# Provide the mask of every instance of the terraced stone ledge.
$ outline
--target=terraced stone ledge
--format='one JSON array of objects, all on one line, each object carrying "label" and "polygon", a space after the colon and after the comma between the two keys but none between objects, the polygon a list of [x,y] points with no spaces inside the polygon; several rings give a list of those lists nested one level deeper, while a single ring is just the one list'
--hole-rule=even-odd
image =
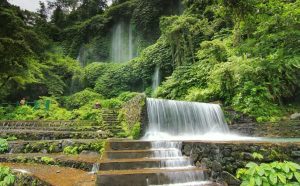
[{"label": "terraced stone ledge", "polygon": [[9,130],[1,130],[0,137],[1,138],[8,138],[12,136],[16,137],[17,139],[24,140],[47,140],[68,139],[103,139],[107,138],[107,134],[105,132],[99,131],[100,132],[93,131],[95,132],[89,131],[80,131],[82,132],[74,131],[57,131],[37,130],[20,130],[13,129]]},{"label": "terraced stone ledge", "polygon": [[[211,179],[221,182],[224,181],[233,186],[241,184],[233,176],[239,168],[244,168],[248,162],[253,161],[258,163],[288,160],[300,163],[300,142],[274,142],[252,141],[230,141],[226,142],[222,141],[217,142],[199,141],[185,141],[182,145],[182,151],[185,156],[190,156],[195,165],[198,167],[206,168],[210,170],[209,174]],[[254,152],[262,154],[264,158],[261,160],[256,160],[252,155]]]},{"label": "terraced stone ledge", "polygon": [[52,154],[28,153],[26,154],[8,154],[0,155],[0,163],[33,163],[47,165],[56,165],[62,167],[67,167],[79,169],[87,172],[92,171],[93,165],[98,163],[100,160],[101,156],[96,154],[88,155],[72,155],[56,154]]},{"label": "terraced stone ledge", "polygon": [[93,150],[97,151],[101,149],[94,149],[98,146],[96,145],[104,140],[94,139],[63,139],[61,140],[45,140],[27,141],[21,140],[9,141],[9,148],[8,152],[13,153],[56,153],[63,152],[63,149],[68,146],[77,147],[83,150]]}]

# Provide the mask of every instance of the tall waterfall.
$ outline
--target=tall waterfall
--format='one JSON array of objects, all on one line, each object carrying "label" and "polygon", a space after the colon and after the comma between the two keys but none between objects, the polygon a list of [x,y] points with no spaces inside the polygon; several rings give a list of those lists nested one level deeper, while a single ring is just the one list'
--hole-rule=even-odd
[{"label": "tall waterfall", "polygon": [[129,61],[135,57],[135,46],[133,32],[133,28],[131,24],[126,24],[125,22],[121,21],[114,25],[112,33],[111,56],[112,61],[118,63]]},{"label": "tall waterfall", "polygon": [[188,136],[190,137],[204,135],[211,132],[218,133],[228,133],[229,129],[226,123],[222,110],[218,104],[213,104],[193,102],[178,101],[158,99],[148,98],[147,101],[147,112],[149,120],[149,124],[146,133],[145,137],[150,139],[154,139],[156,137],[161,138],[161,135],[165,136],[169,135],[174,137],[179,136]]},{"label": "tall waterfall", "polygon": [[156,66],[155,69],[152,79],[152,90],[155,91],[159,85],[161,80],[160,71],[160,67],[158,66]]}]

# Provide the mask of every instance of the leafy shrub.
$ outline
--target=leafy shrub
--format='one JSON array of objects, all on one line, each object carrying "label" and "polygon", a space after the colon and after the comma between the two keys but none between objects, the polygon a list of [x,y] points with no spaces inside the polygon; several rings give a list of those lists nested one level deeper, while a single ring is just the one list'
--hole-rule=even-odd
[{"label": "leafy shrub", "polygon": [[103,153],[106,142],[107,141],[101,140],[103,141],[98,141],[90,144],[89,150],[94,150],[100,153],[101,155]]},{"label": "leafy shrub", "polygon": [[75,155],[79,153],[79,148],[76,146],[72,147],[74,146],[67,146],[63,149],[63,153],[66,154],[71,155]]},{"label": "leafy shrub", "polygon": [[123,102],[126,102],[130,100],[134,97],[140,93],[132,92],[124,92],[122,93],[118,96],[118,99]]},{"label": "leafy shrub", "polygon": [[0,154],[3,153],[7,152],[8,150],[8,143],[6,139],[4,139],[0,138]]},{"label": "leafy shrub", "polygon": [[111,98],[113,99],[102,100],[101,103],[102,107],[105,108],[113,109],[116,108],[120,108],[122,106],[123,102],[116,98]]},{"label": "leafy shrub", "polygon": [[141,125],[138,121],[138,123],[134,124],[133,128],[131,132],[131,134],[132,138],[136,140],[140,138],[141,136]]},{"label": "leafy shrub", "polygon": [[0,167],[0,185],[7,186],[13,186],[16,179],[16,178],[11,171],[9,167],[1,166]]},{"label": "leafy shrub", "polygon": [[66,97],[65,104],[65,106],[69,109],[77,109],[86,104],[89,102],[99,99],[102,99],[103,97],[103,96],[89,89],[85,89],[85,90],[78,92],[70,96]]},{"label": "leafy shrub", "polygon": [[53,164],[54,163],[54,159],[50,157],[45,156],[41,158],[41,161],[47,164],[48,165]]},{"label": "leafy shrub", "polygon": [[279,162],[275,161],[277,162],[267,163],[263,163],[259,165],[253,162],[251,162],[246,165],[246,169],[239,169],[237,172],[237,178],[241,179],[243,181],[242,182],[241,186],[258,186],[263,185],[290,186],[294,186],[299,185],[300,181],[300,165],[297,164],[292,162],[287,161],[283,162]]}]

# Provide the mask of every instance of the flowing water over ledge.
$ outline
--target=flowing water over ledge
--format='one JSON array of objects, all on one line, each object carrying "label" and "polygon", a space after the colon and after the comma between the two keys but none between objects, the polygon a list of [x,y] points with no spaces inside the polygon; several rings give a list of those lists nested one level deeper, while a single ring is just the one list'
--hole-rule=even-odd
[{"label": "flowing water over ledge", "polygon": [[[151,142],[152,150],[159,149],[166,149],[163,151],[158,151],[158,153],[154,153],[154,158],[161,158],[165,159],[170,158],[176,158],[179,160],[170,162],[166,161],[162,161],[162,168],[166,169],[187,168],[194,168],[192,160],[184,157],[181,152],[182,148],[182,141],[198,142],[229,143],[287,143],[292,142],[296,143],[300,142],[300,138],[262,138],[242,136],[236,134],[230,133],[229,128],[225,120],[221,107],[217,104],[213,104],[168,100],[148,98],[147,101],[147,112],[149,121],[143,140]],[[168,175],[169,178],[172,184],[166,184],[171,186],[182,185],[200,185],[211,184],[206,180],[204,175],[199,176],[199,174],[194,172],[190,172],[177,175]]]}]

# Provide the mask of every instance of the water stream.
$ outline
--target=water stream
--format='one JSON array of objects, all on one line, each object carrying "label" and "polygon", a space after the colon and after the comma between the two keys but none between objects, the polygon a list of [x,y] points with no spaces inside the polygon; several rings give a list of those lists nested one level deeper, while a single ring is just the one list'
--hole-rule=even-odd
[{"label": "water stream", "polygon": [[160,67],[158,66],[156,66],[155,69],[152,79],[152,88],[153,92],[157,89],[160,84],[161,78],[160,71]]},{"label": "water stream", "polygon": [[132,24],[123,22],[122,20],[114,25],[112,32],[111,54],[111,57],[112,61],[116,63],[120,63],[128,61],[132,59],[136,56],[135,52],[136,50],[134,39],[133,28]]},{"label": "water stream", "polygon": [[224,117],[222,110],[218,104],[209,104],[205,103],[191,102],[168,100],[148,98],[147,101],[147,112],[149,120],[148,128],[145,135],[146,139],[154,140],[159,139],[167,139],[171,138],[175,139],[186,137],[190,139],[194,137],[201,136],[210,133],[218,133],[227,134],[229,133],[229,129]]},{"label": "water stream", "polygon": [[203,172],[199,171],[193,164],[190,158],[182,155],[181,150],[182,143],[180,139],[185,138],[189,139],[207,135],[212,133],[212,132],[226,135],[229,133],[229,129],[224,117],[221,107],[217,104],[213,104],[168,100],[148,98],[147,101],[147,111],[149,122],[144,139],[151,141],[152,149],[154,151],[153,158],[161,159],[161,169],[167,169],[180,170],[184,169],[185,171],[170,173],[166,174],[171,183],[167,185],[190,185],[188,186],[197,185],[204,185],[208,183],[205,179]]}]

